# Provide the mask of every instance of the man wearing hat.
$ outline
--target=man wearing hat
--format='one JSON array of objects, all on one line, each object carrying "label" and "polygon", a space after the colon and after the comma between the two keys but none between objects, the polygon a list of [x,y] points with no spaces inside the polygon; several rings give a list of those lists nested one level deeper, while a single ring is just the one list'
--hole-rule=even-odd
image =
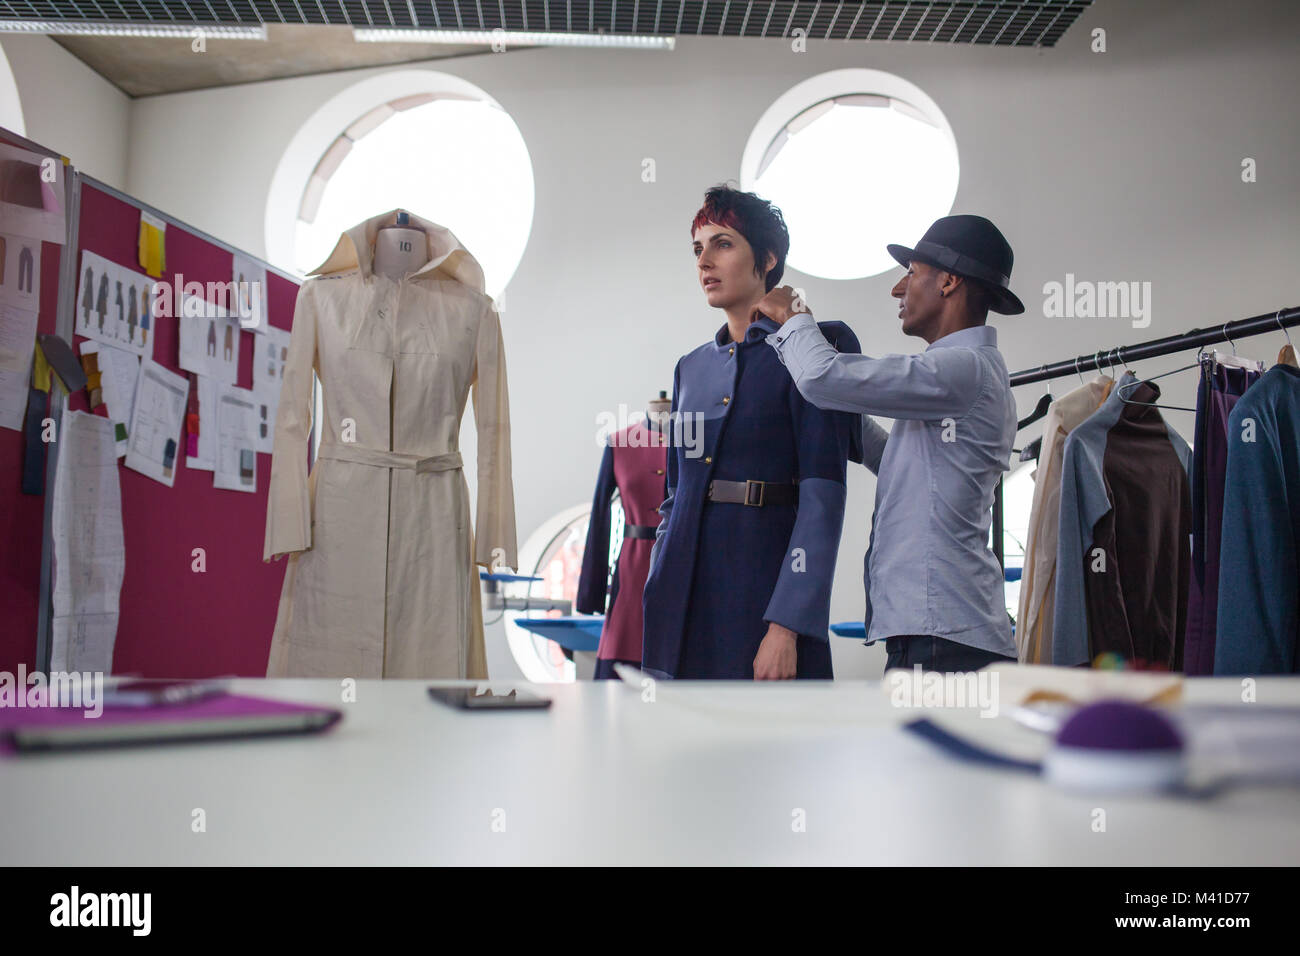
[{"label": "man wearing hat", "polygon": [[[1025,308],[1008,287],[1013,259],[1011,246],[992,222],[980,216],[958,215],[937,219],[914,248],[890,244],[887,249],[908,271],[890,293],[898,300],[903,333],[923,338],[929,344],[921,354],[873,356],[837,352],[822,335],[810,312],[788,285],[771,290],[756,309],[782,326],[767,338],[806,400],[823,409],[862,413],[866,465],[879,477],[865,568],[867,643],[885,640],[889,667],[921,666],[939,671],[967,671],[1017,656],[1004,599],[1003,573],[988,544],[994,488],[1007,466],[1016,430],[1016,409],[995,330],[986,325],[987,313],[1020,314]],[[897,419],[888,433],[870,415]]]}]

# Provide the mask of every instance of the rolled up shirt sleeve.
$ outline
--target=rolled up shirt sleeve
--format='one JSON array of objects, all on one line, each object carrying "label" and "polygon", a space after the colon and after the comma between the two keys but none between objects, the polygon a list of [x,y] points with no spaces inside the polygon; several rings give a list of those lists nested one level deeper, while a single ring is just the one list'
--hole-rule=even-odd
[{"label": "rolled up shirt sleeve", "polygon": [[803,396],[819,408],[895,418],[927,420],[964,414],[971,408],[983,388],[981,363],[973,350],[964,348],[932,348],[915,355],[890,354],[880,357],[838,352],[824,337],[811,315],[803,312],[787,321],[780,331],[767,337],[768,344],[774,348]]},{"label": "rolled up shirt sleeve", "polygon": [[863,454],[863,463],[873,474],[878,474],[880,465],[890,433],[865,413],[861,417]]}]

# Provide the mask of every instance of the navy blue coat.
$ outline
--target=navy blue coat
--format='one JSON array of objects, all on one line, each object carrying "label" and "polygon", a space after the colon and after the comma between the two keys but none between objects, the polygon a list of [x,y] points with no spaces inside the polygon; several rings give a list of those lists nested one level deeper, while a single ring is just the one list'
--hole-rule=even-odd
[{"label": "navy blue coat", "polygon": [[[733,343],[725,324],[711,341],[679,359],[674,375],[673,418],[667,466],[667,491],[644,594],[643,669],[658,678],[753,679],[753,660],[771,621],[797,632],[798,677],[832,678],[828,639],[830,594],[844,514],[846,460],[862,461],[860,418],[856,414],[820,410],[802,397],[765,337],[779,326],[764,316],[748,328],[743,342]],[[753,506],[705,500],[710,480],[798,482],[798,504]],[[823,334],[839,351],[860,353],[859,341],[842,322],[819,322]]]}]

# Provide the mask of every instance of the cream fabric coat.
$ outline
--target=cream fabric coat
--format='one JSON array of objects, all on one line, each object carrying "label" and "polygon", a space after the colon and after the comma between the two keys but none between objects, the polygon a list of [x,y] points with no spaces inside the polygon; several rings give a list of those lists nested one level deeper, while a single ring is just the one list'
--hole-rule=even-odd
[{"label": "cream fabric coat", "polygon": [[[414,216],[410,220],[427,233],[429,262],[398,283],[372,270],[373,245],[379,228],[396,222],[396,210],[352,227],[299,291],[276,421],[263,560],[290,554],[267,669],[267,677],[487,678],[477,565],[517,567],[506,368],[499,316],[484,289],[483,270],[449,230]],[[457,439],[467,397],[472,392],[478,436],[477,517],[473,525]],[[309,476],[306,457],[312,421],[312,370],[321,382],[323,406],[319,457]]]},{"label": "cream fabric coat", "polygon": [[1065,440],[1073,429],[1095,413],[1108,396],[1115,380],[1102,375],[1090,382],[1073,390],[1051,404],[1047,413],[1037,467],[1033,475],[1035,483],[1023,567],[1015,636],[1020,663],[1052,664],[1052,638],[1061,483]]}]

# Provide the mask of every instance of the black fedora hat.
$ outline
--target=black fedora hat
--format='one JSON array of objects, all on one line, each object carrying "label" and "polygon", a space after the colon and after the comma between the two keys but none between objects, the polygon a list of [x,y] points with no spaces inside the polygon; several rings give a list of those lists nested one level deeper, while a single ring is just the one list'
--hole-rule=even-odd
[{"label": "black fedora hat", "polygon": [[1013,252],[1005,237],[989,219],[975,215],[952,215],[935,220],[913,249],[892,243],[887,246],[889,253],[904,267],[914,260],[924,262],[937,268],[981,282],[993,293],[990,310],[1003,314],[1019,314],[1025,311],[1023,304],[1008,287],[1013,261]]}]

